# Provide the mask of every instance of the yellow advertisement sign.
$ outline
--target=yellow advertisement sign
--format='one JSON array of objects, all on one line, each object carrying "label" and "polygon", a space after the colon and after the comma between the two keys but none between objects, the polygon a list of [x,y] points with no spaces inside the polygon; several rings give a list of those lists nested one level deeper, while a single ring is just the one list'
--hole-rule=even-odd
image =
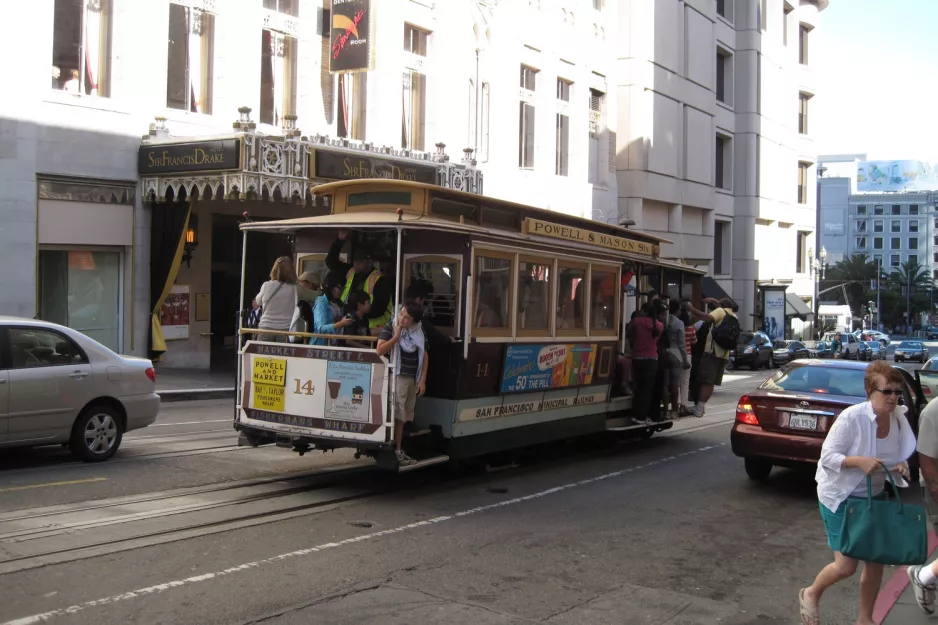
[{"label": "yellow advertisement sign", "polygon": [[283,387],[285,384],[287,361],[281,358],[259,358],[255,357],[253,361],[252,382],[256,385],[274,385]]},{"label": "yellow advertisement sign", "polygon": [[257,409],[279,412],[284,412],[285,398],[285,387],[266,384],[253,384],[253,407]]},{"label": "yellow advertisement sign", "polygon": [[586,230],[579,228],[547,222],[530,218],[524,220],[524,232],[529,235],[536,235],[602,247],[615,250],[651,256],[657,253],[656,246],[652,243],[629,239],[604,233]]}]

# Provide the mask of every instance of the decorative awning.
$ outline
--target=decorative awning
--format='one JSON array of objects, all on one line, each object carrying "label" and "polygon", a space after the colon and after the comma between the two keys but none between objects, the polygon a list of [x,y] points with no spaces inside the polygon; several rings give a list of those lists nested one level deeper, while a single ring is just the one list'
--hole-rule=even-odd
[{"label": "decorative awning", "polygon": [[712,277],[704,276],[701,281],[701,291],[704,298],[712,298],[718,300],[726,298],[733,300],[719,284]]},{"label": "decorative awning", "polygon": [[805,321],[814,317],[814,313],[800,297],[793,293],[786,293],[786,316],[795,316]]},{"label": "decorative awning", "polygon": [[478,194],[483,194],[483,173],[478,170],[470,148],[463,150],[464,156],[461,163],[451,162],[443,143],[436,144],[436,152],[420,152],[319,135],[301,136],[294,116],[285,116],[282,136],[259,134],[250,118],[251,108],[241,107],[232,133],[220,136],[194,137],[170,137],[163,117],[157,117],[148,135],[143,136],[138,158],[138,169],[146,202],[198,197],[204,199],[265,199],[302,204],[312,200],[312,190],[320,184],[336,180],[370,178],[419,181]]}]

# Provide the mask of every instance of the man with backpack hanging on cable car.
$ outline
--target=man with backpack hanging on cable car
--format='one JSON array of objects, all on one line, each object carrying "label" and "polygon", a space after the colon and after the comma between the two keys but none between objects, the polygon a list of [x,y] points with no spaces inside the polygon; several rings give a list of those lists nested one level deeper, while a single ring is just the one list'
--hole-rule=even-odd
[{"label": "man with backpack hanging on cable car", "polygon": [[728,298],[717,300],[713,298],[706,298],[703,302],[712,304],[717,307],[709,313],[698,310],[689,304],[687,306],[688,310],[695,318],[712,323],[699,364],[697,400],[693,412],[694,416],[700,418],[705,414],[706,404],[712,395],[715,386],[721,385],[725,368],[729,355],[736,346],[740,332],[739,322],[733,310],[735,306],[734,302]]}]

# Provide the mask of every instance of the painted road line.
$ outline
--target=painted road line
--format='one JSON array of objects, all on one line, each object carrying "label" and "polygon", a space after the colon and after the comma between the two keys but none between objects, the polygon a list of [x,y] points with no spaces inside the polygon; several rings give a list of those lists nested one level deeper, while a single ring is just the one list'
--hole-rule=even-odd
[{"label": "painted road line", "polygon": [[[873,619],[877,625],[882,625],[890,612],[899,600],[910,583],[905,566],[901,566],[896,568],[889,580],[882,587],[878,595],[874,606]],[[926,561],[930,561],[931,557],[938,546],[938,537],[933,530],[929,528],[928,545],[928,551],[929,555]]]},{"label": "painted road line", "polygon": [[179,422],[157,423],[147,426],[147,428],[163,427],[174,426],[189,425],[209,423],[227,422],[232,423],[234,419],[230,418],[224,418],[226,419],[221,419],[197,421]]},{"label": "painted road line", "polygon": [[566,484],[524,496],[465,510],[451,514],[334,542],[326,543],[235,566],[222,570],[167,582],[62,608],[7,621],[0,625],[35,625],[59,617],[75,614],[96,607],[161,593],[173,589],[233,575],[284,561],[380,538],[450,521],[526,502],[583,486],[593,484],[724,447],[725,443],[701,447],[684,453],[665,457],[640,465]]},{"label": "painted road line", "polygon": [[0,493],[22,491],[41,488],[65,486],[100,482],[105,481],[109,478],[101,477],[94,478],[90,478],[77,480],[54,482],[3,488],[0,488]]}]

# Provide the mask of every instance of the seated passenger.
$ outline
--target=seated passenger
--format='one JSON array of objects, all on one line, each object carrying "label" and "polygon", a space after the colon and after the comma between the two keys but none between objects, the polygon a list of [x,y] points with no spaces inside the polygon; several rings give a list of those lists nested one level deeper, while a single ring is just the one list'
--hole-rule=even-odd
[{"label": "seated passenger", "polygon": [[[352,336],[371,336],[369,324],[369,315],[371,308],[371,298],[364,290],[357,290],[350,293],[348,297],[346,308],[347,313],[343,321],[348,320],[348,324],[343,327],[342,334]],[[344,346],[370,349],[373,345],[369,342],[346,340]]]},{"label": "seated passenger", "polygon": [[[352,319],[344,319],[342,315],[341,296],[345,278],[342,273],[333,271],[328,273],[323,283],[323,294],[315,300],[313,311],[313,319],[312,332],[318,334],[340,334],[341,330],[352,323]],[[309,344],[322,346],[335,344],[335,340],[330,340],[323,338],[311,338]]]}]

